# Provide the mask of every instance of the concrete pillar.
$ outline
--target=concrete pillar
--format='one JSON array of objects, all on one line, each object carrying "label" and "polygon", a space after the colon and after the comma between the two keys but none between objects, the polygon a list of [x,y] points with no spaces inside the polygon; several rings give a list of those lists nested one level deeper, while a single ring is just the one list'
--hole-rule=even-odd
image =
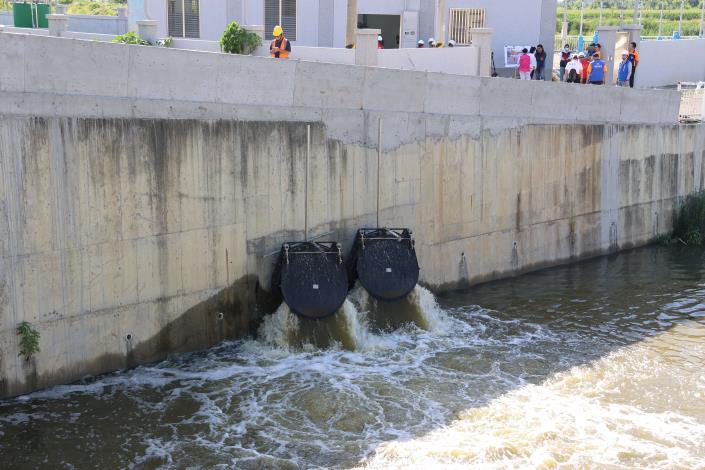
[{"label": "concrete pillar", "polygon": [[250,32],[257,34],[264,42],[265,33],[264,29],[264,25],[243,25],[242,28],[249,32]]},{"label": "concrete pillar", "polygon": [[357,24],[357,0],[347,0],[346,30],[346,45],[353,44],[356,39]]},{"label": "concrete pillar", "polygon": [[58,4],[54,5],[55,14],[66,14],[66,5],[57,3]]},{"label": "concrete pillar", "polygon": [[627,25],[623,25],[622,30],[628,33],[629,37],[628,42],[636,42],[638,47],[640,41],[641,35],[642,25],[636,24],[631,24]]},{"label": "concrete pillar", "polygon": [[470,31],[472,45],[478,47],[479,51],[479,65],[478,72],[480,77],[487,77],[491,76],[492,44],[492,38],[493,28],[472,28]]},{"label": "concrete pillar", "polygon": [[597,33],[598,31],[598,41],[601,45],[601,58],[607,65],[611,74],[615,69],[615,67],[621,59],[616,57],[616,47],[618,26],[598,26]]},{"label": "concrete pillar", "polygon": [[377,66],[378,62],[377,38],[381,33],[381,29],[359,29],[356,31],[355,50],[355,65]]},{"label": "concrete pillar", "polygon": [[63,14],[47,14],[48,25],[49,35],[53,36],[62,37],[67,30],[68,26],[68,16]]},{"label": "concrete pillar", "polygon": [[118,18],[125,19],[127,18],[127,8],[123,7],[117,7],[116,10]]},{"label": "concrete pillar", "polygon": [[156,44],[157,39],[158,27],[158,20],[138,20],[137,23],[137,31],[139,36],[143,39],[149,41],[152,45]]},{"label": "concrete pillar", "polygon": [[445,44],[446,40],[445,36],[446,30],[445,20],[446,12],[446,4],[445,0],[436,0],[436,24],[434,36],[436,42],[442,42]]},{"label": "concrete pillar", "polygon": [[563,46],[565,44],[567,40],[569,23],[567,21],[563,21],[561,31],[561,42]]}]

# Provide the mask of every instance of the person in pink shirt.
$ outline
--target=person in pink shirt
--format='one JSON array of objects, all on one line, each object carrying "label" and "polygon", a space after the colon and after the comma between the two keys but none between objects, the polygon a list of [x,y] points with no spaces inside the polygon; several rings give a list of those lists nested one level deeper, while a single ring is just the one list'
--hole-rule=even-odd
[{"label": "person in pink shirt", "polygon": [[528,49],[524,48],[519,58],[519,63],[518,65],[520,77],[521,80],[531,80],[531,59],[528,53]]}]

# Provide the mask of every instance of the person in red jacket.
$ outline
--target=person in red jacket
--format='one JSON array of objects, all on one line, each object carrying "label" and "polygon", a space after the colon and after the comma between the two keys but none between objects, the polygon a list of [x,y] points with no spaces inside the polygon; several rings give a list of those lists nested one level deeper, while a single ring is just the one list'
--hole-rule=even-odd
[{"label": "person in red jacket", "polygon": [[590,62],[589,58],[582,52],[578,53],[579,60],[582,66],[581,81],[582,85],[587,83],[588,73],[588,66]]}]

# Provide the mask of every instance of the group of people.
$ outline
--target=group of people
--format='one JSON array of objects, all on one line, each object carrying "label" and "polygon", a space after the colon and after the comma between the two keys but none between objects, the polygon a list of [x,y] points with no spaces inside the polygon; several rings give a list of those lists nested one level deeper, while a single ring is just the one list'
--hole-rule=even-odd
[{"label": "group of people", "polygon": [[542,44],[540,44],[535,47],[532,46],[530,49],[524,48],[519,58],[518,70],[519,68],[520,79],[525,80],[545,80],[545,65],[547,55]]},{"label": "group of people", "polygon": [[[559,80],[571,83],[605,85],[612,82],[608,78],[609,72],[608,68],[602,57],[602,46],[598,43],[592,43],[588,47],[586,52],[575,53],[567,43],[561,53]],[[616,85],[622,87],[629,87],[633,88],[636,70],[639,63],[639,55],[636,43],[631,41],[628,50],[621,51],[621,60],[617,66],[617,74]]]},{"label": "group of people", "polygon": [[[559,81],[570,83],[605,85],[612,82],[609,78],[609,69],[602,57],[602,46],[598,43],[593,43],[588,46],[587,51],[574,52],[567,43],[561,52],[559,75]],[[520,79],[525,80],[535,79],[544,80],[544,75],[546,54],[541,44],[528,50],[524,48],[519,58],[518,66]],[[633,88],[636,70],[639,63],[639,56],[636,43],[631,42],[628,50],[621,51],[621,61],[618,66],[616,86]]]},{"label": "group of people", "polygon": [[[436,42],[434,38],[432,37],[428,39],[428,48],[442,48],[446,46],[441,42]],[[425,48],[426,44],[422,39],[417,42],[417,48]],[[447,47],[455,47],[456,43],[452,38],[448,42]]]}]

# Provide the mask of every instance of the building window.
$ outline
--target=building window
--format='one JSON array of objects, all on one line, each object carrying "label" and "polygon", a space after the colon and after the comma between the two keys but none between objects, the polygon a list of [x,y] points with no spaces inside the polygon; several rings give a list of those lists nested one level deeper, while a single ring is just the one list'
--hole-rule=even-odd
[{"label": "building window", "polygon": [[475,28],[485,28],[485,10],[477,8],[450,8],[450,20],[449,39],[455,40],[458,45],[469,45],[471,41],[470,29]]},{"label": "building window", "polygon": [[269,40],[273,39],[272,33],[273,29],[276,25],[281,25],[284,31],[285,37],[292,41],[296,41],[297,23],[296,13],[297,9],[296,0],[264,0],[265,9],[264,13],[265,19],[265,39]]},{"label": "building window", "polygon": [[173,37],[196,38],[200,38],[199,15],[199,0],[168,0],[168,32],[169,36]]}]

